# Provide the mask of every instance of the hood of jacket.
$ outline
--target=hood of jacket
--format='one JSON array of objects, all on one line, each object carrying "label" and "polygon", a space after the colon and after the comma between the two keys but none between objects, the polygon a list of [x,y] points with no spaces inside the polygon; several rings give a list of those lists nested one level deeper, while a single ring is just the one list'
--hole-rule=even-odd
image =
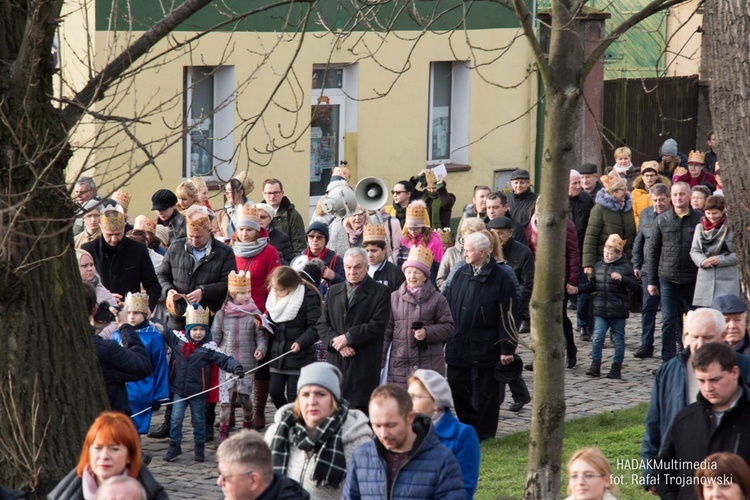
[{"label": "hood of jacket", "polygon": [[276,211],[277,214],[281,212],[285,212],[291,210],[295,208],[294,204],[292,204],[288,197],[284,196],[283,197],[278,209]]},{"label": "hood of jacket", "polygon": [[620,208],[619,203],[613,196],[609,194],[603,189],[597,192],[597,194],[595,199],[596,203],[613,212],[628,212],[632,210],[632,198],[630,193],[626,191],[626,196],[624,205],[622,209]]},{"label": "hood of jacket", "polygon": [[[646,189],[644,184],[642,175],[638,175],[633,181],[633,190],[638,189],[643,191],[648,192],[648,189]],[[664,184],[671,188],[671,181],[666,177],[658,173],[655,184]]]}]

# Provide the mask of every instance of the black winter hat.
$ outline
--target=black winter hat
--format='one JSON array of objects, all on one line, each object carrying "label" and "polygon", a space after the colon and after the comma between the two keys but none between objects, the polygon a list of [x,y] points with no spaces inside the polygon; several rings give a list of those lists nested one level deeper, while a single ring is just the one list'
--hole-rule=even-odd
[{"label": "black winter hat", "polygon": [[176,205],[177,203],[177,198],[175,194],[171,191],[167,189],[162,189],[155,192],[152,197],[152,210],[165,210]]}]

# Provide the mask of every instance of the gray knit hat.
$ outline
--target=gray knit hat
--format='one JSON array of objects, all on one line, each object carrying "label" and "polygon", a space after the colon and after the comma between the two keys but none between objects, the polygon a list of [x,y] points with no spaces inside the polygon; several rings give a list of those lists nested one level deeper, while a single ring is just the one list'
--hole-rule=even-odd
[{"label": "gray knit hat", "polygon": [[669,137],[663,144],[660,149],[661,155],[668,156],[676,157],[678,154],[678,146],[677,142],[673,139]]},{"label": "gray knit hat", "polygon": [[304,386],[310,385],[314,385],[322,387],[330,392],[338,402],[341,398],[341,384],[342,374],[338,368],[326,362],[314,362],[301,368],[297,386],[298,393]]},{"label": "gray knit hat", "polygon": [[454,404],[450,387],[446,379],[434,370],[426,369],[417,369],[412,375],[421,381],[427,391],[430,393],[438,408],[453,408]]}]

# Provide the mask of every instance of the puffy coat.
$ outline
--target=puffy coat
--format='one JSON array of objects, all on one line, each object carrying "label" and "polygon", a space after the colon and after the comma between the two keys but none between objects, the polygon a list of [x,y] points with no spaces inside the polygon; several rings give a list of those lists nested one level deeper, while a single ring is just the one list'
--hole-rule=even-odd
[{"label": "puffy coat", "polygon": [[[661,499],[695,499],[695,487],[689,481],[695,474],[695,469],[684,463],[697,463],[713,453],[726,451],[734,453],[750,464],[750,434],[746,431],[747,423],[750,419],[750,388],[740,379],[741,394],[737,402],[724,412],[719,424],[715,425],[714,413],[710,404],[700,393],[697,398],[697,402],[688,406],[677,414],[658,456],[667,466],[675,460],[683,461],[680,467],[666,468],[660,471],[661,482],[657,487]],[[675,484],[677,478],[681,479],[680,484]],[[665,479],[668,474],[672,481]]]},{"label": "puffy coat", "polygon": [[[417,369],[430,369],[445,375],[444,343],[454,334],[454,324],[447,300],[427,280],[416,297],[407,290],[405,284],[391,294],[391,313],[385,333],[381,366],[384,366],[389,346],[391,350],[389,364],[387,368],[387,382],[406,386],[409,375]],[[426,331],[427,350],[417,349],[411,324],[415,322],[422,322]]]},{"label": "puffy coat", "polygon": [[170,391],[183,397],[187,397],[206,390],[211,387],[211,362],[217,365],[224,371],[233,373],[237,367],[242,368],[241,364],[221,351],[215,342],[211,341],[211,332],[207,331],[204,339],[186,359],[181,348],[189,341],[185,333],[172,330],[165,329],[163,334],[167,345],[171,348],[172,352],[170,361],[169,378]]},{"label": "puffy coat", "polygon": [[446,281],[452,269],[456,264],[458,262],[463,259],[463,238],[459,236],[456,240],[455,245],[447,249],[444,254],[443,259],[440,264],[436,279],[436,286],[442,291],[443,291]]},{"label": "puffy coat", "polygon": [[[334,488],[330,486],[317,486],[312,477],[317,463],[317,454],[310,454],[290,444],[286,476],[298,482],[317,500],[339,500],[343,494],[341,488]],[[359,446],[371,441],[373,435],[367,416],[361,411],[354,409],[350,409],[345,420],[340,429],[340,437],[342,441],[347,467],[351,462],[353,453]],[[279,408],[275,414],[274,421],[265,433],[265,441],[270,447],[278,425],[286,418],[296,403],[290,403]]]},{"label": "puffy coat", "polygon": [[112,410],[124,413],[128,416],[132,414],[125,382],[137,381],[149,377],[152,373],[152,366],[149,355],[139,336],[131,325],[125,324],[120,327],[122,346],[114,340],[106,340],[97,335],[92,335],[97,358],[101,367],[109,402]]},{"label": "puffy coat", "polygon": [[682,217],[678,217],[673,208],[657,216],[647,250],[645,262],[649,285],[659,286],[659,278],[680,284],[693,283],[697,280],[697,268],[691,258],[690,253],[696,225],[701,222],[701,213],[689,208],[689,213]]},{"label": "puffy coat", "polygon": [[464,485],[467,495],[467,499],[472,499],[476,491],[479,473],[480,457],[479,441],[475,430],[472,426],[461,423],[450,410],[446,409],[443,415],[434,426],[434,430],[442,444],[454,454],[461,468]]},{"label": "puffy coat", "polygon": [[507,263],[514,271],[520,286],[520,296],[522,311],[527,310],[533,289],[535,266],[535,262],[533,253],[528,246],[518,242],[511,237],[503,247],[503,254]]},{"label": "puffy coat", "polygon": [[270,354],[269,359],[273,359],[289,351],[293,343],[297,342],[301,349],[298,353],[293,353],[273,362],[270,366],[278,370],[297,370],[315,361],[315,345],[319,338],[317,324],[322,313],[320,295],[316,292],[306,288],[302,304],[296,317],[290,321],[275,323],[274,332],[270,339]]},{"label": "puffy coat", "polygon": [[107,251],[107,247],[112,248],[104,242],[103,236],[93,241],[85,244],[80,248],[89,252],[93,257],[96,269],[102,283],[110,292],[117,293],[125,297],[128,292],[140,292],[142,286],[149,296],[149,309],[154,310],[160,297],[159,282],[146,246],[129,238],[123,237],[116,247],[116,252],[112,253]]},{"label": "puffy coat", "polygon": [[260,500],[306,500],[310,499],[310,495],[299,483],[288,477],[279,475],[274,472],[274,478],[272,482],[257,499]]},{"label": "puffy coat", "polygon": [[266,245],[264,249],[257,255],[253,257],[242,257],[235,255],[235,262],[237,271],[249,271],[251,276],[251,296],[256,305],[262,312],[266,311],[265,303],[269,293],[267,286],[267,280],[275,268],[281,265],[277,251],[272,245]]},{"label": "puffy coat", "polygon": [[471,266],[465,264],[456,273],[451,283],[446,289],[445,293],[456,326],[455,335],[448,340],[445,351],[447,364],[467,368],[493,368],[497,365],[500,355],[513,355],[516,348],[504,326],[508,323],[507,315],[511,315],[519,325],[519,305],[512,282],[497,265],[492,256],[489,261],[476,276]]},{"label": "puffy coat", "polygon": [[293,249],[295,254],[301,254],[307,248],[305,226],[302,217],[295,207],[285,195],[276,211],[273,223],[275,228],[285,233],[290,237]]},{"label": "puffy coat", "polygon": [[[580,255],[579,253],[577,232],[575,226],[572,221],[567,220],[566,245],[566,256],[565,283],[577,286],[579,282]],[[536,251],[538,235],[537,230],[530,222],[527,226],[527,234],[529,242],[529,246],[536,259]]]},{"label": "puffy coat", "polygon": [[[379,385],[379,376],[384,333],[390,313],[390,290],[366,276],[357,289],[350,305],[347,306],[347,298],[346,283],[335,284],[328,292],[323,312],[318,323],[318,332],[324,345],[328,350],[327,361],[341,370],[343,376],[341,386],[342,397],[349,401],[352,407],[367,407],[372,390]],[[346,334],[347,343],[357,352],[353,357],[344,357],[331,346],[333,338]]]},{"label": "puffy coat", "polygon": [[[693,301],[693,305],[697,307],[711,307],[714,298],[724,295],[740,295],[740,290],[737,255],[734,250],[732,238],[732,232],[729,228],[720,254],[715,256],[720,260],[717,267],[702,268],[700,264],[710,256],[703,253],[700,243],[701,224],[696,226],[691,248],[690,255],[693,262],[698,268],[697,277]],[[723,224],[729,224],[726,220]]]},{"label": "puffy coat", "polygon": [[[677,414],[689,404],[687,365],[690,354],[689,346],[673,358],[663,363],[656,373],[646,417],[644,434],[641,449],[641,456],[647,466],[653,463],[648,460],[655,459]],[[750,383],[750,357],[737,353],[737,360],[740,371],[740,376],[746,383]],[[642,471],[645,478],[652,476],[658,471],[647,468]]]},{"label": "puffy coat", "polygon": [[624,206],[620,209],[619,204],[615,198],[604,190],[597,192],[596,203],[591,212],[584,242],[584,246],[582,254],[582,264],[584,268],[593,267],[596,261],[601,260],[605,243],[610,234],[618,234],[625,242],[625,253],[628,259],[631,258],[633,242],[636,234],[635,223],[632,207],[632,200],[628,192]]},{"label": "puffy coat", "polygon": [[172,218],[166,223],[161,220],[162,219],[157,218],[157,224],[167,227],[169,230],[169,240],[170,244],[180,238],[186,238],[186,222],[183,215],[175,207]]},{"label": "puffy coat", "polygon": [[247,315],[236,317],[229,317],[222,308],[215,315],[211,328],[211,334],[215,343],[223,353],[233,358],[242,365],[243,369],[247,371],[257,366],[257,360],[253,357],[256,349],[261,350],[265,355],[268,351],[268,340],[265,333],[257,328],[253,316]]},{"label": "puffy coat", "polygon": [[[633,211],[636,225],[636,229],[638,229],[640,224],[640,215],[645,208],[652,206],[652,201],[649,195],[649,192],[642,180],[642,175],[640,175],[633,181],[633,188],[631,192],[631,196],[633,201]],[[662,175],[658,175],[655,184],[664,184],[671,187],[671,181]]]},{"label": "puffy coat", "polygon": [[473,203],[468,203],[464,208],[462,214],[461,220],[473,217],[479,217],[483,219],[486,217],[486,211],[484,212],[477,213]]},{"label": "puffy coat", "polygon": [[284,262],[283,265],[288,265],[293,259],[297,255],[294,251],[292,246],[290,237],[284,232],[270,226],[268,231],[269,237],[269,242],[279,253]]},{"label": "puffy coat", "polygon": [[[589,293],[596,292],[593,302],[593,316],[609,319],[621,319],[628,318],[630,309],[629,292],[640,292],[640,285],[634,274],[633,270],[624,255],[610,263],[601,260],[594,265],[594,272],[590,275],[587,283],[578,285],[578,293]],[[611,274],[616,272],[622,276],[622,281],[617,281],[611,278]]]},{"label": "puffy coat", "polygon": [[230,247],[218,241],[211,234],[210,239],[211,249],[197,264],[192,254],[192,249],[185,239],[180,239],[171,243],[158,273],[163,295],[166,299],[168,291],[173,289],[182,294],[187,294],[199,288],[203,289],[203,296],[200,303],[203,307],[209,307],[214,313],[221,308],[227,293],[227,281],[230,272],[236,269],[234,255]]},{"label": "puffy coat", "polygon": [[569,219],[573,221],[576,229],[578,239],[579,253],[582,251],[585,236],[591,211],[595,204],[594,199],[585,190],[581,189],[579,195],[575,197],[569,196],[569,205],[570,211],[568,215]]},{"label": "puffy coat", "polygon": [[529,189],[520,195],[516,195],[512,192],[507,195],[509,210],[512,218],[524,226],[528,224],[534,209],[538,195],[529,188]]},{"label": "puffy coat", "polygon": [[[84,500],[82,484],[82,478],[78,476],[76,468],[63,478],[47,496],[47,500]],[[161,485],[155,479],[145,466],[143,465],[137,478],[146,491],[146,496],[148,500],[168,500],[169,496]]]},{"label": "puffy coat", "polygon": [[436,499],[446,500],[465,499],[466,495],[459,465],[452,453],[440,443],[428,416],[417,413],[412,427],[417,436],[409,457],[394,478],[390,493],[386,491],[387,481],[385,450],[377,438],[361,446],[354,452],[347,476],[342,498],[355,500],[364,499],[378,500],[387,499],[396,500],[417,499],[421,500]]}]

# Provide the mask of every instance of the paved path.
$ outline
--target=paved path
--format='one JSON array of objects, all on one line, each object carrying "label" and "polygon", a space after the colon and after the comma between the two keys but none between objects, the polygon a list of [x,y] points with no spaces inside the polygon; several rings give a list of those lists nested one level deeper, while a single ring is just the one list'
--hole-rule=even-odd
[{"label": "paved path", "polygon": [[[590,364],[590,343],[577,341],[579,363],[574,369],[566,370],[567,420],[600,413],[628,408],[649,400],[654,371],[662,364],[658,358],[642,360],[632,357],[640,342],[640,315],[632,315],[626,326],[626,353],[622,380],[594,379],[584,375]],[[215,500],[221,498],[221,490],[216,484],[217,470],[214,458],[215,443],[206,443],[206,462],[201,464],[193,461],[192,431],[187,413],[183,433],[186,439],[183,445],[183,454],[173,463],[163,462],[162,457],[166,452],[168,440],[155,440],[143,437],[143,448],[155,456],[149,468],[158,481],[166,488],[171,498],[190,498]],[[498,436],[529,429],[531,418],[530,407],[533,403],[533,391],[530,372],[525,372],[524,377],[532,393],[532,403],[517,414],[506,410],[512,401],[509,391],[501,408]],[[602,372],[608,372],[614,350],[608,339],[605,343]],[[531,360],[531,351],[519,347],[519,353],[526,363]],[[275,409],[269,400],[266,412],[268,422],[272,421]],[[156,427],[163,421],[163,410],[152,419],[152,427]],[[657,344],[657,353],[661,347]],[[571,312],[570,317],[576,322]],[[658,316],[657,325],[661,324]]]}]

